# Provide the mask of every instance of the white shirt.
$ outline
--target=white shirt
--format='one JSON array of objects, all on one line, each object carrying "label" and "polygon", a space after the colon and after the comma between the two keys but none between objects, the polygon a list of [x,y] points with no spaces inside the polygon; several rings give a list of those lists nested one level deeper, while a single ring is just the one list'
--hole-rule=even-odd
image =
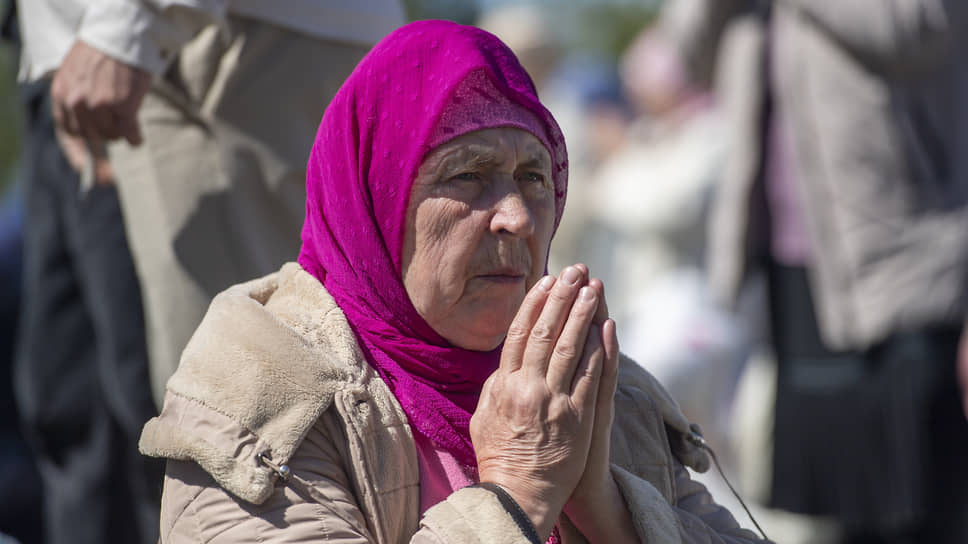
[{"label": "white shirt", "polygon": [[156,74],[163,72],[175,53],[203,27],[209,24],[225,25],[228,13],[262,20],[319,38],[354,43],[373,44],[406,21],[400,0],[17,0],[23,41],[20,80],[34,80],[47,76],[58,67],[77,38],[117,59]]}]

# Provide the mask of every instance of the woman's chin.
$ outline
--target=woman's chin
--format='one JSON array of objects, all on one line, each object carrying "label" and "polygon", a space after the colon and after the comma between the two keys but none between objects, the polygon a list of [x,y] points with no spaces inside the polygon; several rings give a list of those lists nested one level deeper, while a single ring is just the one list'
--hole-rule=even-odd
[{"label": "woman's chin", "polygon": [[509,318],[501,316],[494,316],[477,323],[483,326],[463,328],[449,335],[444,335],[446,339],[456,346],[465,349],[475,351],[490,351],[500,346],[505,338],[513,316]]},{"label": "woman's chin", "polygon": [[476,298],[473,303],[463,306],[462,311],[450,313],[447,318],[433,322],[428,321],[435,330],[455,346],[474,351],[490,351],[500,346],[519,308],[523,296],[513,293],[511,295],[493,296]]},{"label": "woman's chin", "polygon": [[454,346],[473,351],[480,351],[484,352],[491,351],[500,346],[506,335],[506,330],[499,335],[491,334],[475,334],[453,339],[448,339]]}]

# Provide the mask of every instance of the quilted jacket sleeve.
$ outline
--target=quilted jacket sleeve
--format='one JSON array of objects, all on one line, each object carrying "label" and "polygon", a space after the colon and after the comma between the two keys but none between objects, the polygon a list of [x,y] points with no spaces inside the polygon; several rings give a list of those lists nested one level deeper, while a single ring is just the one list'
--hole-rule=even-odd
[{"label": "quilted jacket sleeve", "polygon": [[715,502],[702,484],[691,479],[685,467],[677,464],[675,473],[677,491],[675,503],[670,505],[649,482],[613,465],[613,474],[633,515],[633,520],[642,542],[680,542],[684,544],[749,544],[763,541],[753,533],[739,526],[729,511]]},{"label": "quilted jacket sleeve", "polygon": [[348,477],[342,467],[334,446],[325,441],[317,426],[313,428],[289,464],[293,473],[289,485],[276,485],[271,496],[263,504],[253,504],[235,497],[218,485],[210,475],[195,462],[169,460],[162,503],[161,522],[161,542],[165,544],[212,543],[253,543],[328,542],[361,543],[373,541],[351,491]]},{"label": "quilted jacket sleeve", "polygon": [[675,508],[681,524],[684,543],[719,542],[735,544],[753,542],[764,542],[750,531],[739,526],[731,512],[715,502],[704,486],[691,478],[685,467],[676,465],[677,494]]},{"label": "quilted jacket sleeve", "polygon": [[612,473],[626,502],[642,542],[732,544],[763,542],[754,533],[740,527],[730,511],[716,503],[704,486],[690,477],[686,464],[700,471],[708,470],[709,460],[705,452],[687,438],[699,429],[689,423],[669,393],[655,378],[630,359],[622,356],[619,385],[615,399],[616,420],[611,443]]}]

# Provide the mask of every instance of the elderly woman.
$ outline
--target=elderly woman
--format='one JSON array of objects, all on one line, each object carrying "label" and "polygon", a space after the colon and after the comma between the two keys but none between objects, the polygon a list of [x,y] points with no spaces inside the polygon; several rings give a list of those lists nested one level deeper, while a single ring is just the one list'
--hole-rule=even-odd
[{"label": "elderly woman", "polygon": [[325,112],[308,164],[306,216],[300,258],[273,275],[233,287],[216,297],[170,381],[162,414],[146,424],[140,445],[145,454],[169,458],[160,531],[164,542],[663,542],[745,542],[756,540],[687,475],[684,465],[705,469],[706,459],[683,416],[657,383],[632,363],[620,362],[614,323],[607,316],[603,287],[582,264],[568,267],[556,277],[544,276],[549,244],[564,207],[567,163],[563,137],[512,53],[492,34],[440,20],[409,24],[386,37],[360,64]]}]

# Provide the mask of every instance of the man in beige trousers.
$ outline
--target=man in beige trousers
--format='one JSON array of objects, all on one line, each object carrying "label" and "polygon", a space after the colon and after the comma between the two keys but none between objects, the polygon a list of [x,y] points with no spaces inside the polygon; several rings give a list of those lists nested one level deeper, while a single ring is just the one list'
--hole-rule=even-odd
[{"label": "man in beige trousers", "polygon": [[304,164],[322,111],[342,81],[373,43],[405,20],[398,0],[339,1],[287,0],[282,2],[174,0],[108,0],[91,4],[68,0],[25,1],[22,17],[45,23],[27,25],[24,78],[38,77],[55,69],[52,92],[55,118],[67,137],[81,138],[95,155],[109,141],[110,164],[119,188],[128,235],[143,290],[153,393],[160,404],[166,381],[176,367],[182,350],[215,293],[234,283],[269,273],[297,254],[304,201]]}]

